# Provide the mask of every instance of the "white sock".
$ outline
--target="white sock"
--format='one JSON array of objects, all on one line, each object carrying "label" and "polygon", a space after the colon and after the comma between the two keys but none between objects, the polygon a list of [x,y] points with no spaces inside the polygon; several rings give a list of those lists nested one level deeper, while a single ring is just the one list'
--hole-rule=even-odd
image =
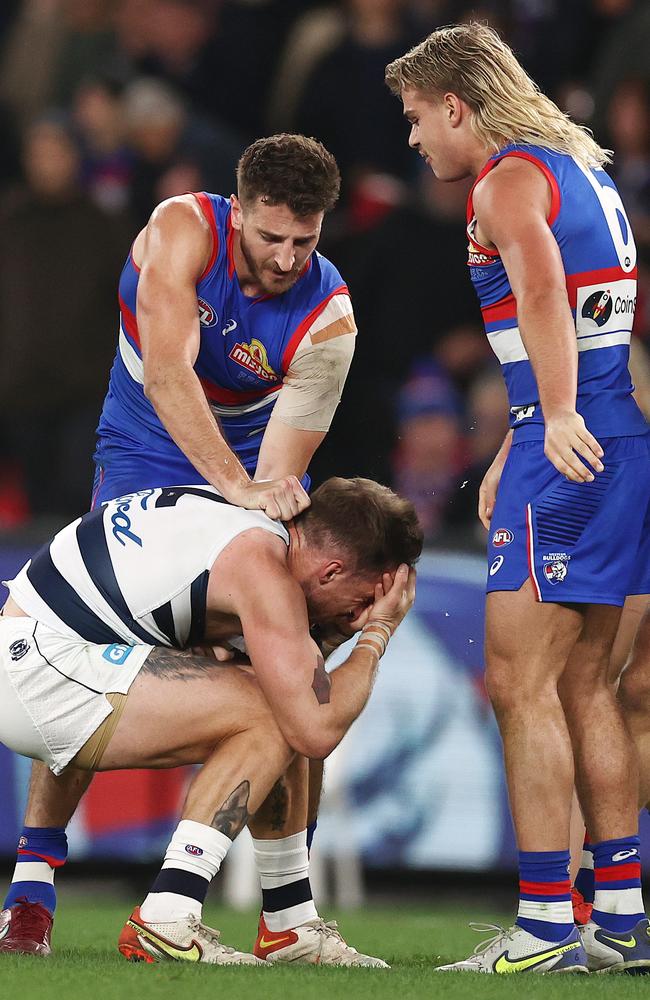
[{"label": "white sock", "polygon": [[279,932],[296,927],[310,920],[318,919],[318,914],[311,893],[309,881],[309,860],[307,846],[307,830],[276,840],[260,840],[253,838],[254,853],[263,895],[263,915],[266,926],[270,931]]},{"label": "white sock", "polygon": [[154,923],[178,920],[191,914],[201,917],[203,904],[209,884],[218,871],[224,858],[232,843],[228,837],[209,826],[190,820],[181,820],[172,837],[167,849],[162,867],[140,909],[141,918],[148,923]]}]

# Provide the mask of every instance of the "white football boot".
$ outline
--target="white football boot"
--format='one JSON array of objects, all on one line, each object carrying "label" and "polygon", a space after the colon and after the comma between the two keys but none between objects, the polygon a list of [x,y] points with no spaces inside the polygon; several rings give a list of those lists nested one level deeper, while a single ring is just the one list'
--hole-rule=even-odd
[{"label": "white football boot", "polygon": [[145,922],[140,915],[140,908],[136,907],[121,932],[118,943],[119,952],[130,961],[143,961],[149,963],[167,961],[179,961],[220,965],[265,965],[252,954],[240,952],[221,944],[219,932],[202,924],[198,917],[191,915],[179,920],[153,923]]},{"label": "white football boot", "polygon": [[437,967],[436,971],[460,971],[495,974],[505,974],[526,972],[547,973],[588,973],[587,957],[576,928],[561,942],[550,942],[536,937],[516,925],[506,930],[498,925],[490,924],[470,924],[472,928],[483,933],[495,931],[494,936],[479,944],[467,960]]},{"label": "white football boot", "polygon": [[367,967],[387,969],[391,967],[383,960],[362,954],[345,942],[338,929],[336,921],[325,922],[320,919],[311,920],[301,925],[282,932],[270,932],[266,926],[263,916],[260,916],[258,935],[254,948],[254,955],[270,963],[297,963],[349,967]]}]

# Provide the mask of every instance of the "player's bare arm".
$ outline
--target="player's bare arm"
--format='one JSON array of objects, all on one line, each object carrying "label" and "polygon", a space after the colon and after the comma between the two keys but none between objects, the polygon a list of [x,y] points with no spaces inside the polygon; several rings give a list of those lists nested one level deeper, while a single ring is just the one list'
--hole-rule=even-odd
[{"label": "player's bare arm", "polygon": [[479,489],[478,514],[479,519],[485,528],[489,530],[497,494],[498,486],[512,444],[513,432],[511,428],[507,433],[499,450],[483,479]]},{"label": "player's bare arm", "polygon": [[477,185],[474,195],[478,238],[498,248],[516,300],[520,332],[535,374],[546,427],[545,454],[557,469],[573,482],[593,481],[593,473],[580,459],[584,459],[595,471],[602,471],[602,449],[576,410],[577,376],[577,349],[575,328],[566,292],[564,271],[558,245],[547,222],[550,205],[550,192],[545,178],[535,166],[519,160],[504,161]]},{"label": "player's bare arm", "polygon": [[196,199],[187,195],[165,202],[157,208],[147,226],[134,245],[134,262],[141,268],[137,300],[137,314],[141,340],[146,394],[171,437],[196,469],[230,501],[244,507],[265,509],[272,518],[291,519],[310,502],[295,475],[263,485],[253,484],[238,458],[226,442],[212,413],[194,368],[200,345],[200,332],[196,292],[196,285],[212,253],[212,235]]},{"label": "player's bare arm", "polygon": [[272,415],[265,430],[255,475],[255,479],[259,482],[277,479],[290,475],[294,475],[300,478],[306,473],[313,456],[326,436],[326,432],[311,431],[289,426]]}]

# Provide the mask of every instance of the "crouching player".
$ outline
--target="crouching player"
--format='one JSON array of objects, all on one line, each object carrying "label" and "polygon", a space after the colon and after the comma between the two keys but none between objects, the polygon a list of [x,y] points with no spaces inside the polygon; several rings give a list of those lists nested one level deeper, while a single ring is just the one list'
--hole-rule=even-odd
[{"label": "crouching player", "polygon": [[[314,493],[311,506],[286,528],[262,513],[231,506],[210,486],[149,489],[112,501],[62,529],[13,579],[0,622],[0,739],[15,751],[46,763],[65,789],[66,769],[160,768],[201,762],[159,872],[143,904],[134,910],[119,938],[120,952],[130,960],[177,960],[223,964],[256,964],[260,959],[221,945],[218,933],[201,924],[201,909],[209,885],[232,842],[297,754],[321,760],[333,750],[368,701],[380,659],[392,634],[415,600],[415,564],[423,538],[412,504],[372,481],[331,479]],[[309,630],[315,626],[349,631],[351,625],[361,636],[348,658],[331,677]],[[337,931],[315,919],[291,932],[299,949],[315,964],[337,949]],[[242,669],[190,651],[196,644],[222,644],[243,635],[253,669]],[[0,937],[39,905],[27,903],[3,912]],[[346,963],[385,967],[385,963],[358,955],[345,945]],[[11,937],[20,944],[18,927]]]}]

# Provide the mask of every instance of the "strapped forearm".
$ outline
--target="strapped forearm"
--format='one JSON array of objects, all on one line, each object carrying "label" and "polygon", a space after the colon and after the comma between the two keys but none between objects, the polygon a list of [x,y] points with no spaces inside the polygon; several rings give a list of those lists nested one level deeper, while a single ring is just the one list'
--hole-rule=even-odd
[{"label": "strapped forearm", "polygon": [[378,671],[379,662],[386,649],[391,633],[389,626],[382,622],[370,622],[365,625],[355,646],[343,664],[327,676],[329,683],[327,702],[322,703],[317,724],[322,728],[325,750],[322,756],[327,756],[338,744],[365,707],[372,691]]}]

